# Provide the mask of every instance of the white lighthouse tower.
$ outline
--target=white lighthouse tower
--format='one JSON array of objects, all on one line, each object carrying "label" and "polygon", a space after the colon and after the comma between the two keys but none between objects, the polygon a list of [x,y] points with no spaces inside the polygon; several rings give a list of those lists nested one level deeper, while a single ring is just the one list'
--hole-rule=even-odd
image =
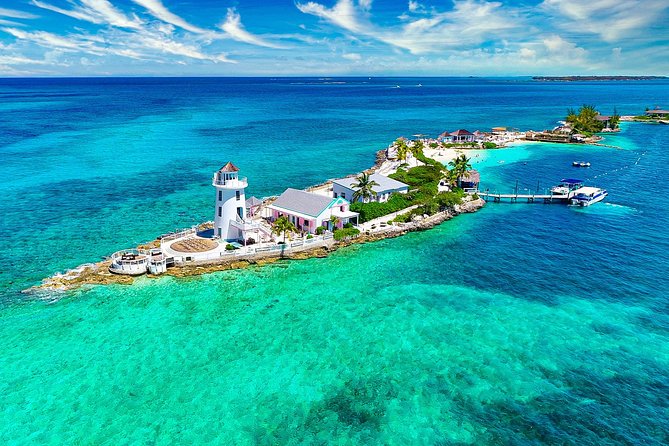
[{"label": "white lighthouse tower", "polygon": [[214,174],[212,184],[216,189],[215,213],[214,226],[214,235],[219,238],[228,241],[244,240],[245,236],[245,226],[246,210],[245,189],[248,184],[246,178],[238,178],[239,169],[233,163],[229,162]]}]

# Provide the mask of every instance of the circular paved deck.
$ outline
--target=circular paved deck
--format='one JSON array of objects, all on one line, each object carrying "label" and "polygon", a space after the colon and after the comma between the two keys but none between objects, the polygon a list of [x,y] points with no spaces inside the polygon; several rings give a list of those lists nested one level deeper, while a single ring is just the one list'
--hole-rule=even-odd
[{"label": "circular paved deck", "polygon": [[173,243],[170,247],[173,250],[179,252],[187,253],[204,252],[212,250],[218,247],[218,243],[212,240],[196,237],[198,238],[191,238]]}]

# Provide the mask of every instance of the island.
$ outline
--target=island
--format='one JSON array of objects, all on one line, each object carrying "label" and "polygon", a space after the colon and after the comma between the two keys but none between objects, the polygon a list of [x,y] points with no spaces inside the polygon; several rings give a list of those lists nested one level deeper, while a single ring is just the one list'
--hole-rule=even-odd
[{"label": "island", "polygon": [[[585,105],[577,111],[570,109],[563,124],[551,130],[523,132],[513,128],[495,127],[489,132],[459,130],[442,132],[436,139],[414,134],[418,139],[398,138],[387,147],[376,152],[376,160],[372,168],[344,178],[329,180],[302,190],[288,187],[281,195],[261,198],[245,198],[249,180],[239,176],[240,169],[229,161],[214,173],[211,184],[215,189],[214,219],[180,231],[161,235],[152,241],[133,248],[117,251],[103,261],[85,264],[64,273],[56,273],[25,292],[36,292],[72,289],[86,285],[113,284],[131,284],[137,276],[157,277],[163,274],[181,277],[272,263],[284,259],[295,260],[326,256],[344,246],[375,241],[431,228],[462,213],[475,212],[484,206],[487,199],[498,199],[487,191],[479,195],[480,173],[471,168],[470,158],[476,150],[498,149],[514,143],[526,141],[595,144],[602,139],[597,133],[618,131],[621,118],[615,109],[612,115],[601,115],[594,106]],[[649,115],[663,116],[664,110],[655,109]]]},{"label": "island", "polygon": [[[386,148],[377,152],[375,164],[367,170],[345,178],[330,180],[303,190],[288,187],[281,195],[259,199],[245,196],[250,180],[240,176],[240,169],[229,161],[214,173],[211,183],[215,191],[214,219],[184,230],[159,236],[154,240],[136,247],[117,251],[103,261],[85,264],[71,270],[44,279],[42,283],[25,291],[33,293],[71,290],[85,285],[131,284],[139,276],[153,278],[164,274],[181,277],[272,263],[285,259],[295,260],[326,256],[344,246],[400,236],[409,232],[428,229],[462,213],[475,212],[486,204],[477,194],[480,177],[464,154],[453,157],[447,166],[425,155],[427,140],[407,140],[400,138]],[[459,142],[450,142],[447,151],[471,142],[471,135],[462,134]]]},{"label": "island", "polygon": [[586,76],[576,75],[574,76],[536,76],[532,77],[532,80],[541,81],[560,81],[564,82],[581,81],[629,81],[654,80],[667,79],[667,76],[635,76],[613,75],[612,76],[600,75]]}]

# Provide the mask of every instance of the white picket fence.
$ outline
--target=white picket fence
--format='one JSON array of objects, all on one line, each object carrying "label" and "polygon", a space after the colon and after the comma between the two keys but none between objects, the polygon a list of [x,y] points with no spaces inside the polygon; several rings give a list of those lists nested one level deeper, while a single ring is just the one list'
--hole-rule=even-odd
[{"label": "white picket fence", "polygon": [[299,251],[321,245],[325,245],[326,241],[334,239],[332,233],[325,234],[303,239],[293,241],[289,241],[284,244],[269,244],[265,243],[261,244],[245,246],[234,250],[223,250],[212,253],[195,253],[185,254],[181,256],[174,256],[174,262],[178,264],[193,262],[203,262],[227,258],[237,258],[241,259],[257,254],[277,252],[288,252]]}]

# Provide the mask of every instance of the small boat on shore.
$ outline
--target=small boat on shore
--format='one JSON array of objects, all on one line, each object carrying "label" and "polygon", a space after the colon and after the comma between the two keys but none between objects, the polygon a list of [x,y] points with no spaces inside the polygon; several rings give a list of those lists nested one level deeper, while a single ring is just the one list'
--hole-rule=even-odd
[{"label": "small boat on shore", "polygon": [[603,200],[609,193],[604,189],[597,188],[593,187],[582,187],[574,191],[574,195],[570,199],[570,204],[575,206],[586,207]]},{"label": "small boat on shore", "polygon": [[591,165],[591,163],[590,162],[578,161],[573,161],[572,166],[575,167],[590,167]]}]

